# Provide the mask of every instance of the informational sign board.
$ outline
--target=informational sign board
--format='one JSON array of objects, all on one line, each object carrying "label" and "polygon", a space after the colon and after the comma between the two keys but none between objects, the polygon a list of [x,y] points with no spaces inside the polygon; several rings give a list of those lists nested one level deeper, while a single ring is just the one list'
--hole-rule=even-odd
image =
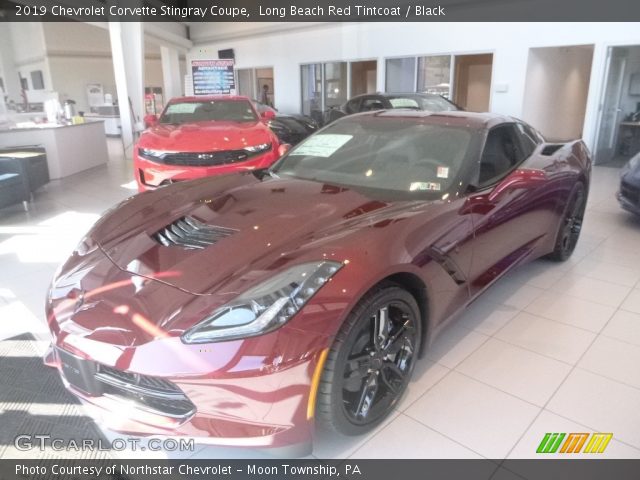
[{"label": "informational sign board", "polygon": [[103,85],[99,83],[91,83],[86,85],[86,89],[88,102],[89,106],[92,107],[103,106],[105,103],[104,92]]},{"label": "informational sign board", "polygon": [[203,95],[236,95],[236,90],[234,68],[234,60],[230,59],[222,60],[192,60],[191,65],[193,92],[194,96]]}]

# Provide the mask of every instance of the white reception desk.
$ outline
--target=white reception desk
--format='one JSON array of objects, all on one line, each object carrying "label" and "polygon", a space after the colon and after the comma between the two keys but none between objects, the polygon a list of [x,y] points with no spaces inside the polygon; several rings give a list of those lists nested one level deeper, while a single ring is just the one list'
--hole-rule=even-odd
[{"label": "white reception desk", "polygon": [[108,153],[104,128],[102,121],[97,121],[77,125],[47,126],[27,128],[19,128],[0,130],[0,147],[9,147],[29,145],[41,145],[46,149],[50,179],[56,179],[65,177],[108,162]]}]

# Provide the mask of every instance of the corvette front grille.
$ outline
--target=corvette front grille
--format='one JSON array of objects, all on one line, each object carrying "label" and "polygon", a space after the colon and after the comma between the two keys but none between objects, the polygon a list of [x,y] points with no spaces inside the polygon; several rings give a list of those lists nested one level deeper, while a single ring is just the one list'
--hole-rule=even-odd
[{"label": "corvette front grille", "polygon": [[78,357],[61,349],[56,349],[56,353],[60,362],[62,376],[71,387],[92,397],[107,396],[126,403],[133,404],[138,408],[158,414],[181,419],[185,419],[195,412],[195,406],[177,385],[164,378],[139,374],[125,371],[104,365],[91,360]]},{"label": "corvette front grille", "polygon": [[188,249],[203,249],[236,232],[236,230],[218,226],[208,225],[201,222],[190,216],[185,216],[173,222],[152,235],[152,238],[162,245],[169,247],[172,246],[177,246]]},{"label": "corvette front grille", "polygon": [[95,376],[96,380],[102,384],[102,394],[108,395],[124,401],[132,401],[142,408],[173,417],[183,417],[191,415],[195,410],[195,406],[175,384],[162,378],[136,374],[119,370],[99,364]]},{"label": "corvette front grille", "polygon": [[153,389],[160,393],[176,394],[181,394],[182,393],[176,385],[169,381],[162,378],[136,374],[119,370],[103,365],[99,365],[98,374],[99,378],[113,379],[120,382],[138,386],[142,388]]}]

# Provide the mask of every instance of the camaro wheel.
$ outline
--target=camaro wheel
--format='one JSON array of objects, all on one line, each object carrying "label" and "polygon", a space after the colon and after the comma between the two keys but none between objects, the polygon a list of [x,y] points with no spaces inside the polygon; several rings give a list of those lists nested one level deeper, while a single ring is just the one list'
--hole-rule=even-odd
[{"label": "camaro wheel", "polygon": [[410,379],[417,357],[421,333],[420,311],[414,297],[402,288],[391,284],[379,288],[366,295],[352,311],[339,332],[329,353],[319,388],[317,403],[317,416],[319,421],[331,429],[347,435],[357,435],[371,430],[387,416],[401,397]]},{"label": "camaro wheel", "polygon": [[558,261],[565,261],[571,256],[577,244],[582,226],[586,204],[587,197],[584,185],[579,181],[574,188],[567,204],[563,220],[560,226],[556,239],[555,249],[548,257],[553,260]]}]

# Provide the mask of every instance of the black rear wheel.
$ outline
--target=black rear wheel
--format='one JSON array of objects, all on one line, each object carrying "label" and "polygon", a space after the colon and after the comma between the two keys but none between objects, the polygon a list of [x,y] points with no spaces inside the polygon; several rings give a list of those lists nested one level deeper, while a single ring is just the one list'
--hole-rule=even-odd
[{"label": "black rear wheel", "polygon": [[367,294],[352,311],[339,333],[329,353],[318,392],[317,411],[318,420],[329,428],[347,435],[356,435],[367,432],[377,425],[389,414],[404,392],[412,374],[417,356],[421,331],[420,312],[414,297],[404,289],[394,285],[388,285]]},{"label": "black rear wheel", "polygon": [[582,227],[586,205],[587,195],[584,185],[579,181],[575,186],[569,198],[562,223],[560,225],[556,238],[556,243],[554,251],[547,257],[555,261],[564,261],[568,259],[574,251],[578,241]]}]

